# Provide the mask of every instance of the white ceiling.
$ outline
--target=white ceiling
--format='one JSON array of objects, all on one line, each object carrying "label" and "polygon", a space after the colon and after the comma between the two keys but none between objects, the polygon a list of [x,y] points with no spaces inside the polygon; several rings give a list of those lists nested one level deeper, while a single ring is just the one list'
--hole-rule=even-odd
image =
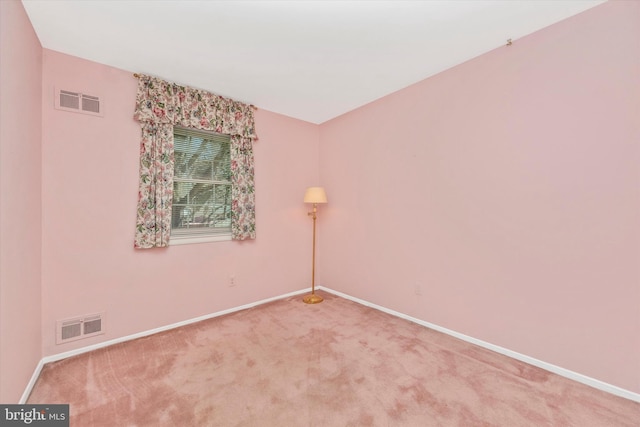
[{"label": "white ceiling", "polygon": [[600,0],[550,0],[346,1],[118,0],[22,0],[25,8],[43,47],[126,70],[153,75],[168,80],[203,89],[275,112],[318,124],[505,44],[508,38],[517,39],[604,2]]}]

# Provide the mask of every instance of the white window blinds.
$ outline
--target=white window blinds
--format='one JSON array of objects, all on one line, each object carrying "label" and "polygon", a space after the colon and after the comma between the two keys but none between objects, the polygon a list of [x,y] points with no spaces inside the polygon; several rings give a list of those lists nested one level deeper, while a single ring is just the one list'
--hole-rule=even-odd
[{"label": "white window blinds", "polygon": [[174,127],[174,173],[171,239],[179,239],[227,235],[231,234],[230,136],[210,132]]}]

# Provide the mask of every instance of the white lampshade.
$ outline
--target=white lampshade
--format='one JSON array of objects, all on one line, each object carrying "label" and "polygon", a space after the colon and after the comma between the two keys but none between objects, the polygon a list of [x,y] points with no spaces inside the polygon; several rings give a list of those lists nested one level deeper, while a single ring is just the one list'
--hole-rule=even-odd
[{"label": "white lampshade", "polygon": [[323,187],[310,187],[306,189],[304,197],[304,203],[327,203],[327,197],[325,191]]}]

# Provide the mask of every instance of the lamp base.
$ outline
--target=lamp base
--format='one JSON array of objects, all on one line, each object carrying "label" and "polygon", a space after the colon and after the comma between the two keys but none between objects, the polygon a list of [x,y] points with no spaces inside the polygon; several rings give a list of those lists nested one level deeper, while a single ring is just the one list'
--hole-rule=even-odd
[{"label": "lamp base", "polygon": [[304,297],[303,298],[303,302],[309,304],[314,304],[321,303],[323,300],[323,298],[315,294],[311,294]]}]

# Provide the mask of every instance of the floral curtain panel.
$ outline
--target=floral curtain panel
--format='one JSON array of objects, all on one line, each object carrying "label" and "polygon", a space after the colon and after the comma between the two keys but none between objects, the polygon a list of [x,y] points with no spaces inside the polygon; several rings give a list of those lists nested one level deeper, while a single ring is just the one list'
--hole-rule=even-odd
[{"label": "floral curtain panel", "polygon": [[171,228],[171,215],[173,191],[173,125],[211,131],[231,135],[231,159],[232,207],[231,226],[233,240],[255,239],[255,204],[253,142],[258,139],[255,130],[253,112],[255,107],[201,90],[179,85],[146,75],[138,75],[138,88],[134,118],[140,122],[142,128],[139,193],[135,242],[135,248],[163,247],[168,245]]},{"label": "floral curtain panel", "polygon": [[141,248],[164,247],[168,245],[171,226],[171,217],[173,186],[173,126],[169,124],[157,124],[149,122],[141,122],[142,134],[140,150],[140,174],[136,231],[134,247]]}]

